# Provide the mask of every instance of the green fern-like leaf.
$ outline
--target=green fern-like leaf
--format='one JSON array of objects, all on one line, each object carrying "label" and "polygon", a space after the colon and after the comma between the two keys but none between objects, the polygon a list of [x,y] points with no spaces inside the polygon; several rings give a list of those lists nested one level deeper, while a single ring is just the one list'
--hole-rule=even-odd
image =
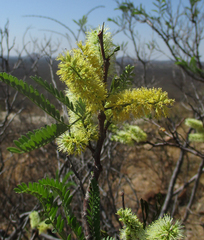
[{"label": "green fern-like leaf", "polygon": [[91,181],[90,197],[89,202],[89,209],[87,209],[88,214],[87,215],[87,219],[93,236],[95,240],[100,239],[100,196],[99,189],[97,181],[96,181],[94,177]]},{"label": "green fern-like leaf", "polygon": [[85,239],[84,234],[82,230],[82,228],[78,221],[77,221],[75,216],[73,214],[69,213],[68,217],[67,215],[67,220],[68,224],[71,228],[72,230],[76,235],[79,240],[83,240]]},{"label": "green fern-like leaf", "polygon": [[67,240],[71,240],[71,234],[69,234],[67,238]]},{"label": "green fern-like leaf", "polygon": [[10,147],[6,149],[8,149],[8,151],[15,153],[22,153],[29,152],[35,149],[37,149],[49,143],[66,131],[69,129],[69,126],[64,124],[53,124],[50,126],[43,127],[40,129],[34,130],[34,132],[28,132],[26,136],[20,136],[22,137],[17,140],[14,140],[15,145],[19,148]]},{"label": "green fern-like leaf", "polygon": [[59,92],[58,89],[56,89],[50,82],[50,84],[46,81],[39,77],[35,76],[36,77],[31,77],[31,79],[32,79],[40,85],[50,93],[62,103],[66,105],[70,110],[76,113],[77,112],[74,107],[72,103],[72,102],[69,101],[68,97],[64,95],[62,91]]},{"label": "green fern-like leaf", "polygon": [[125,69],[122,74],[118,77],[117,76],[113,78],[111,85],[111,87],[110,91],[113,93],[126,89],[130,87],[131,87],[133,79],[134,74],[133,69],[134,71],[134,66],[131,66],[129,65],[125,67]]},{"label": "green fern-like leaf", "polygon": [[59,178],[55,179],[47,177],[37,182],[31,183],[30,181],[28,185],[24,183],[19,184],[14,190],[17,193],[26,193],[35,196],[41,203],[44,209],[45,215],[48,220],[46,222],[53,225],[54,231],[58,232],[62,239],[67,239],[66,232],[65,234],[64,229],[65,219],[57,212],[61,205],[56,200],[56,196],[59,196],[62,201],[62,205],[63,205],[67,220],[68,223],[71,227],[80,240],[84,240],[84,236],[81,227],[71,212],[69,214],[70,205],[72,198],[68,189],[71,185],[76,185],[72,181],[68,181],[68,179],[73,172],[68,172],[60,182]]},{"label": "green fern-like leaf", "polygon": [[44,202],[46,199],[46,202],[50,204],[52,203],[52,199],[49,192],[45,187],[44,189],[40,183],[33,182],[35,183],[29,183],[28,187],[25,183],[22,183],[20,184],[13,190],[17,193],[26,193],[35,196],[40,202]]},{"label": "green fern-like leaf", "polygon": [[86,106],[82,99],[80,97],[78,101],[76,101],[76,106],[75,104],[76,108],[76,112],[79,116],[84,117],[86,113]]},{"label": "green fern-like leaf", "polygon": [[62,103],[68,107],[68,109],[69,109],[80,117],[80,116],[82,117],[84,116],[86,112],[85,103],[80,99],[76,102],[75,107],[73,104],[69,99],[67,96],[66,97],[62,91],[58,91],[50,82],[50,84],[46,81],[39,77],[35,76],[36,77],[31,77],[31,78],[45,89],[57,99]]},{"label": "green fern-like leaf", "polygon": [[75,186],[76,184],[74,182],[70,181],[69,180],[67,184],[66,182],[68,178],[72,173],[73,172],[69,172],[64,178],[61,183],[58,179],[48,178],[48,177],[44,179],[40,180],[39,181],[39,182],[42,186],[47,188],[51,190],[57,194],[59,196],[63,203],[66,203],[67,207],[69,205],[72,199],[72,196],[70,196],[70,190],[67,189],[71,186]]},{"label": "green fern-like leaf", "polygon": [[62,115],[61,117],[59,111],[55,109],[54,105],[49,102],[49,100],[45,99],[44,95],[39,93],[37,89],[34,89],[30,84],[30,86],[25,82],[13,76],[6,73],[0,73],[0,81],[1,81],[11,86],[18,91],[27,97],[35,104],[52,117],[59,122],[64,122]]}]

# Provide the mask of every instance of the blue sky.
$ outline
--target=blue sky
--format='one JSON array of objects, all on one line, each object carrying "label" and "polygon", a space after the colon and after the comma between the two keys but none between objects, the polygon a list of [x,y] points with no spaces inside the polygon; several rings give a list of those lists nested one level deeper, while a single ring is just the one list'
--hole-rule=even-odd
[{"label": "blue sky", "polygon": [[[1,2],[1,9],[2,9],[0,17],[0,28],[4,28],[4,25],[8,19],[9,21],[10,42],[16,36],[16,40],[15,49],[21,50],[23,45],[22,38],[27,28],[29,27],[25,40],[26,42],[30,41],[30,37],[37,39],[40,43],[46,34],[47,39],[51,36],[53,42],[61,41],[60,51],[62,51],[66,48],[69,49],[69,47],[66,39],[59,35],[41,30],[45,29],[59,32],[63,34],[67,32],[65,28],[54,22],[47,19],[29,17],[25,17],[25,15],[40,15],[55,18],[66,25],[76,33],[77,33],[77,26],[73,21],[73,19],[78,20],[91,9],[98,6],[102,5],[105,7],[96,9],[88,15],[88,24],[93,27],[100,25],[104,22],[107,24],[112,32],[118,28],[112,23],[107,21],[107,17],[116,17],[121,12],[113,10],[117,7],[117,3],[113,0],[38,0],[6,0]],[[148,27],[143,24],[137,24],[137,30],[141,35],[142,41],[147,40],[152,36],[152,32]],[[135,5],[138,5],[142,3],[147,11],[151,11],[154,7],[152,4],[152,0],[134,0]],[[127,40],[122,34],[114,36],[114,43],[120,43]],[[164,47],[164,45],[157,37],[154,33],[154,37],[158,40],[160,45]],[[132,52],[132,46],[129,44],[129,52]],[[173,4],[177,3],[177,0],[172,0]],[[72,39],[72,44],[74,44],[74,39]],[[16,54],[13,50],[12,55]]]}]

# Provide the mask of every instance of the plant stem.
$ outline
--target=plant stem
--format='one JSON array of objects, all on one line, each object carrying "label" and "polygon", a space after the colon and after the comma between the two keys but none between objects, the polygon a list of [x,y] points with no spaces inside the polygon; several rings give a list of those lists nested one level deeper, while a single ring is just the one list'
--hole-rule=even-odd
[{"label": "plant stem", "polygon": [[[94,160],[94,166],[93,173],[89,181],[83,205],[83,223],[85,231],[85,237],[87,240],[91,240],[95,238],[94,237],[91,232],[89,224],[87,220],[87,218],[89,207],[90,197],[91,185],[91,181],[94,177],[97,182],[102,171],[101,158],[101,151],[104,141],[106,137],[106,132],[109,125],[109,123],[105,128],[105,124],[106,116],[104,112],[105,111],[100,111],[98,115],[99,136],[95,149],[91,148],[89,149],[92,151],[92,155]],[[107,77],[109,65],[110,65],[109,58],[106,58],[105,55],[103,40],[103,31],[104,25],[103,23],[102,29],[99,33],[98,36],[100,44],[102,57],[103,57],[104,66],[103,67],[104,75],[104,79],[103,80],[105,84],[107,81]]]}]

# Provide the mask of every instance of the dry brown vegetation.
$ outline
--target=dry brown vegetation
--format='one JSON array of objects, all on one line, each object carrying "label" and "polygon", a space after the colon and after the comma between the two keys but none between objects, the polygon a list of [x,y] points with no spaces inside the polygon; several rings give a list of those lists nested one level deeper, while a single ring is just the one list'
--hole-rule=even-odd
[{"label": "dry brown vegetation", "polygon": [[[156,210],[155,206],[164,200],[168,185],[174,166],[179,155],[179,149],[174,148],[169,146],[165,147],[152,148],[147,142],[145,145],[137,145],[129,147],[119,144],[113,148],[111,161],[105,153],[104,160],[104,166],[103,173],[100,180],[102,205],[107,218],[111,219],[113,225],[116,229],[119,225],[114,216],[114,205],[116,209],[122,207],[122,202],[120,194],[123,190],[125,198],[125,206],[130,207],[137,213],[142,221],[142,215],[140,205],[140,199],[142,198],[149,203],[149,222],[151,222]],[[17,138],[21,133],[38,127],[48,123],[47,118],[36,109],[32,108],[32,113],[22,111],[21,116],[16,117],[10,126],[6,140],[1,143],[2,155],[4,162],[4,171],[1,175],[2,180],[0,184],[1,202],[1,213],[0,224],[1,228],[11,233],[19,222],[16,222],[20,215],[26,212],[30,212],[36,206],[37,202],[33,197],[18,195],[12,190],[21,182],[27,183],[37,181],[42,178],[47,174],[52,177],[55,177],[55,172],[58,167],[59,161],[62,163],[66,160],[62,157],[58,158],[55,145],[50,144],[45,147],[27,154],[19,155],[12,155],[5,149],[12,144],[12,140]],[[204,206],[203,202],[204,196],[203,192],[204,188],[204,177],[201,177],[193,206],[191,208],[191,213],[185,225],[188,237],[185,239],[202,239],[203,229],[202,224],[204,220]],[[199,159],[191,154],[186,154],[186,159],[181,169],[181,172],[175,186],[175,190],[179,189],[187,181],[196,174],[199,163]],[[171,207],[168,211],[174,211],[174,215],[176,219],[182,218],[191,193],[192,183],[188,188],[183,190],[177,195],[176,200],[172,199]],[[149,134],[149,138],[161,138],[159,128],[147,122],[139,121],[139,125]],[[76,195],[76,201],[74,201],[73,208],[77,212],[81,211],[79,204],[81,197],[80,193]],[[87,173],[87,164],[83,162],[79,168],[81,173]],[[30,237],[31,230],[24,236]],[[186,129],[181,128],[182,135]],[[204,147],[200,144],[201,151]],[[83,186],[86,187],[86,180]],[[27,227],[29,230],[29,223]]]}]

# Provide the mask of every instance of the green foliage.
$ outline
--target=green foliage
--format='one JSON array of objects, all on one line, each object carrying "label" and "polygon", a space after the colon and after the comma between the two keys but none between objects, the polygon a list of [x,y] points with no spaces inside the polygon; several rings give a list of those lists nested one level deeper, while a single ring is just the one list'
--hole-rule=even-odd
[{"label": "green foliage", "polygon": [[202,1],[200,0],[190,0],[190,8],[188,7],[186,7],[186,16],[189,10],[190,14],[188,15],[190,16],[189,18],[192,23],[195,23],[196,17],[197,19],[199,12],[200,14],[200,10],[197,6],[198,2]]},{"label": "green foliage", "polygon": [[132,145],[136,142],[143,142],[147,140],[147,136],[146,134],[140,127],[133,125],[128,124],[124,124],[123,129],[121,130],[116,130],[115,134],[113,134],[112,138],[111,136],[111,140],[120,142],[121,143],[125,144]]},{"label": "green foliage", "polygon": [[115,240],[115,238],[111,237],[108,236],[108,237],[101,239],[104,240]]},{"label": "green foliage", "polygon": [[204,74],[203,70],[198,67],[197,62],[195,56],[194,56],[191,58],[189,63],[186,61],[182,59],[178,58],[176,62],[174,63],[178,65],[179,65],[183,67],[187,70],[193,73],[198,74]]},{"label": "green foliage", "polygon": [[[133,36],[134,32],[133,25],[139,22],[145,23],[151,27],[153,31],[159,35],[164,41],[177,65],[179,65],[185,72],[196,80],[203,82],[204,75],[201,58],[200,46],[202,39],[202,25],[203,21],[202,9],[203,5],[201,0],[194,0],[184,1],[186,5],[178,5],[177,10],[175,10],[171,4],[171,1],[163,0],[153,0],[154,9],[150,12],[146,11],[142,4],[138,6],[134,4],[134,1],[116,1],[118,5],[116,9],[121,11],[121,18],[120,16],[114,19],[109,18],[108,20],[114,22],[127,37]],[[136,35],[132,38],[133,44],[136,40]],[[182,26],[177,23],[179,22],[184,22]],[[182,41],[184,34],[185,36],[185,41]],[[157,45],[156,49],[160,49],[159,45]],[[127,35],[129,31],[130,36]]]},{"label": "green foliage", "polygon": [[117,76],[114,77],[111,84],[110,92],[114,93],[116,92],[130,88],[132,85],[132,83],[134,75],[134,66],[127,65],[123,71],[123,72],[119,77]]},{"label": "green foliage", "polygon": [[33,88],[34,87],[30,85],[30,86],[25,82],[14,77],[13,76],[6,73],[0,73],[0,81],[4,82],[12,87],[27,97],[35,104],[39,107],[45,112],[55,119],[55,120],[59,122],[64,123],[64,120],[62,116],[61,117],[59,111],[55,109],[54,105],[50,103],[48,99],[45,99],[44,95],[39,93],[38,90]]},{"label": "green foliage", "polygon": [[[65,124],[63,118],[57,109],[55,109],[54,105],[50,103],[48,99],[45,99],[44,95],[39,93],[37,89],[34,89],[30,84],[30,86],[25,82],[16,78],[6,73],[0,73],[0,81],[1,81],[11,86],[18,91],[23,94],[27,97],[35,104],[48,114],[58,122],[58,124],[53,124],[50,126],[43,127],[40,129],[34,130],[34,132],[28,132],[25,136],[21,136],[18,141],[14,141],[15,145],[19,148],[10,147],[7,149],[11,152],[16,153],[22,153],[29,152],[35,149],[42,147],[61,135],[69,129],[70,129],[70,125]],[[53,85],[48,83],[37,77],[31,78],[40,85],[62,103],[64,104],[79,117],[73,124],[85,116],[85,107],[83,101],[80,99],[77,101],[75,107],[74,107],[72,102],[70,102],[68,97],[63,94],[61,90],[60,93]]]},{"label": "green foliage", "polygon": [[89,203],[88,215],[87,216],[88,222],[91,229],[92,235],[94,240],[96,240],[100,239],[100,196],[99,189],[97,181],[96,181],[94,177],[91,181],[91,186],[89,194],[90,194]]},{"label": "green foliage", "polygon": [[[72,196],[69,189],[71,186],[75,186],[75,183],[71,181],[66,182],[72,173],[73,172],[68,172],[62,180],[61,182],[58,178],[58,175],[56,179],[46,177],[46,178],[33,183],[29,182],[28,186],[24,183],[19,184],[14,190],[17,193],[26,193],[34,196],[40,201],[42,205],[44,210],[44,214],[47,219],[45,222],[47,224],[51,224],[54,229],[52,230],[58,232],[63,239],[68,239],[71,237],[67,237],[64,229],[65,219],[67,223],[71,228],[75,234],[80,240],[84,239],[84,234],[83,236],[82,228],[78,222],[77,222],[76,218],[72,213],[71,209],[70,204],[72,200]],[[61,214],[58,213],[61,205],[63,207],[65,213],[66,219],[63,218]],[[60,198],[61,204],[58,203],[58,198]]]},{"label": "green foliage", "polygon": [[167,5],[166,0],[156,0],[157,3],[153,2],[153,4],[156,8],[157,9],[151,10],[158,13],[162,15],[166,12],[167,8]]},{"label": "green foliage", "polygon": [[9,151],[15,153],[22,153],[29,152],[35,149],[37,149],[43,146],[52,141],[57,137],[69,129],[69,126],[68,126],[64,124],[52,124],[51,126],[47,125],[46,127],[42,127],[41,129],[34,130],[34,132],[28,132],[26,136],[24,135],[20,136],[22,137],[17,140],[14,140],[14,144],[19,148],[10,147],[6,149]]},{"label": "green foliage", "polygon": [[57,99],[62,103],[67,106],[70,110],[76,113],[76,112],[74,108],[73,103],[69,101],[68,97],[64,95],[65,94],[61,91],[57,91],[59,90],[57,89],[50,83],[50,84],[45,80],[44,80],[40,77],[34,76],[36,77],[31,77],[31,79],[32,79],[40,85],[46,90],[50,93]]},{"label": "green foliage", "polygon": [[61,91],[58,91],[50,82],[50,84],[45,80],[44,80],[40,77],[35,76],[30,78],[34,80],[34,81],[40,85],[51,94],[58,100],[63,104],[70,110],[77,115],[77,116],[82,117],[85,115],[85,105],[81,98],[77,101],[75,105],[71,102],[67,96]]},{"label": "green foliage", "polygon": [[192,118],[188,118],[185,120],[185,124],[190,127],[196,130],[196,133],[190,133],[189,136],[189,141],[196,142],[204,142],[204,131],[203,122],[199,120]]}]

